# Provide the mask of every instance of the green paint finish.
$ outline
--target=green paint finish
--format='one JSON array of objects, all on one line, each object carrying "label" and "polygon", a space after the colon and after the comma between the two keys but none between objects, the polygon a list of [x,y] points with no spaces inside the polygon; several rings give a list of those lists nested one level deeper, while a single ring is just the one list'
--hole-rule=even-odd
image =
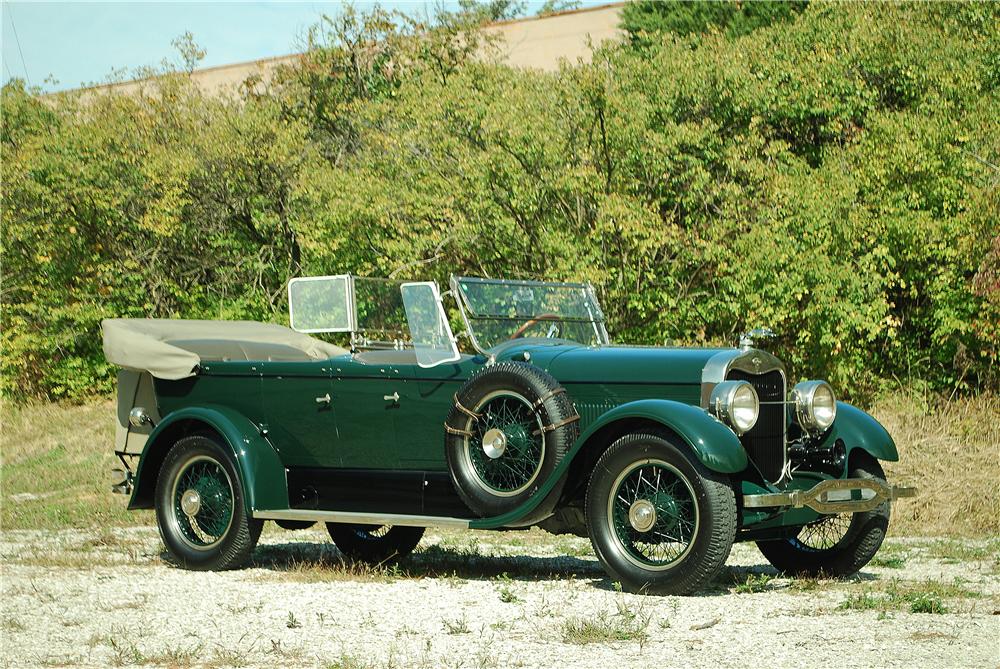
[{"label": "green paint finish", "polygon": [[180,409],[165,417],[152,432],[138,465],[135,478],[136,484],[128,508],[147,508],[142,500],[151,499],[158,471],[146,471],[152,461],[157,470],[166,453],[174,445],[174,428],[184,424],[184,434],[197,433],[199,425],[218,433],[232,450],[243,487],[247,510],[282,509],[289,505],[284,467],[277,453],[250,420],[229,407],[208,405]]},{"label": "green paint finish", "polygon": [[[626,346],[586,347],[576,345],[560,347],[548,363],[547,371],[564,383],[603,381],[613,384],[675,384],[700,385],[702,372],[709,358],[726,349],[630,347]],[[538,353],[532,352],[534,358]]]},{"label": "green paint finish", "polygon": [[340,466],[336,419],[337,405],[332,398],[333,386],[330,365],[325,362],[261,362],[261,394],[269,440],[275,446],[285,466],[306,466],[327,467]]},{"label": "green paint finish", "polygon": [[849,404],[837,402],[837,415],[833,426],[823,439],[823,445],[832,445],[839,439],[843,440],[848,454],[848,462],[851,451],[860,448],[879,460],[898,461],[899,457],[895,443],[883,426],[869,414]]},{"label": "green paint finish", "polygon": [[[443,422],[462,383],[488,362],[483,356],[465,356],[459,361],[424,370],[399,351],[377,351],[314,362],[207,362],[198,376],[180,381],[156,381],[159,414],[167,417],[154,433],[154,437],[176,420],[199,420],[219,431],[234,448],[250,506],[259,509],[286,508],[285,465],[445,471]],[[549,372],[566,387],[581,416],[581,436],[557,468],[530,499],[509,514],[471,522],[474,528],[496,528],[514,524],[531,513],[567,472],[590,438],[617,421],[641,419],[658,423],[676,432],[705,466],[722,473],[736,474],[748,468],[747,455],[735,434],[700,408],[702,372],[709,359],[726,349],[651,348],[619,346],[591,347],[555,340],[525,339],[504,343],[492,350],[497,360],[527,361]],[[875,420],[858,409],[841,403],[836,423],[823,440],[829,442],[842,438],[849,450],[860,448],[880,459],[893,460],[899,458],[891,438]],[[765,512],[745,512],[744,527],[767,527],[800,524],[816,518],[809,509],[788,512],[773,520]],[[152,439],[139,467],[162,456],[149,453],[168,447]],[[258,425],[267,429],[268,439],[261,438]],[[138,486],[150,485],[139,473]]]},{"label": "green paint finish", "polygon": [[747,455],[738,438],[731,430],[698,407],[670,400],[647,399],[627,403],[605,413],[582,433],[571,454],[600,429],[616,421],[628,418],[642,418],[660,423],[677,433],[692,449],[701,462],[710,469],[723,473],[735,473],[743,471],[748,465]]},{"label": "green paint finish", "polygon": [[583,433],[555,470],[534,495],[519,507],[501,516],[473,520],[469,526],[475,529],[492,529],[515,523],[534,509],[568,470],[572,461],[592,436],[602,428],[620,420],[637,418],[658,422],[673,430],[688,443],[699,459],[709,468],[724,473],[735,473],[743,471],[748,465],[747,455],[735,434],[728,428],[697,407],[668,400],[641,400],[619,406],[605,414],[591,424]]}]

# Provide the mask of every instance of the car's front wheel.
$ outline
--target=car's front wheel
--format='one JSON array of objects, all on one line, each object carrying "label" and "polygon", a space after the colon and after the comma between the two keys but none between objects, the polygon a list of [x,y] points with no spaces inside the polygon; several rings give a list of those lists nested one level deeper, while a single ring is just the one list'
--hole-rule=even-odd
[{"label": "car's front wheel", "polygon": [[353,560],[374,564],[389,564],[407,555],[415,549],[424,533],[424,528],[403,526],[331,523],[327,523],[328,532],[337,548],[347,557]]},{"label": "car's front wheel", "polygon": [[195,570],[222,570],[240,566],[248,560],[259,538],[263,522],[248,517],[239,476],[228,450],[206,435],[194,435],[180,439],[170,449],[159,472],[155,495],[157,520],[163,542],[171,556],[183,567]]},{"label": "car's front wheel", "polygon": [[677,437],[668,433],[650,432],[630,434],[618,439],[601,457],[592,474],[586,501],[588,529],[595,552],[609,574],[630,591],[663,594],[688,594],[703,586],[724,566],[735,537],[736,525],[736,504],[733,490],[725,478],[709,470],[688,454],[688,448]]},{"label": "car's front wheel", "polygon": [[[778,570],[789,574],[824,575],[835,577],[848,576],[860,570],[874,557],[884,540],[890,517],[890,503],[885,501],[874,509],[863,512],[823,515],[817,520],[802,527],[795,538],[757,542],[758,547],[766,559]],[[850,477],[873,479],[885,484],[885,475],[877,460],[867,456],[856,464],[850,472]]]}]

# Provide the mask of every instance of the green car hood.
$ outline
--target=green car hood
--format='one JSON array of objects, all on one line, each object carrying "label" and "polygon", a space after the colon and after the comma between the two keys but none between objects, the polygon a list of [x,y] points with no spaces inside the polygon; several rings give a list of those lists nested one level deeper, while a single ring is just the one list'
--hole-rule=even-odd
[{"label": "green car hood", "polygon": [[544,368],[562,383],[590,383],[701,384],[703,368],[713,355],[733,349],[641,347],[635,346],[586,346],[570,344],[551,345],[526,343],[522,346],[506,348],[503,357],[516,358],[525,351],[529,353],[533,363]]}]

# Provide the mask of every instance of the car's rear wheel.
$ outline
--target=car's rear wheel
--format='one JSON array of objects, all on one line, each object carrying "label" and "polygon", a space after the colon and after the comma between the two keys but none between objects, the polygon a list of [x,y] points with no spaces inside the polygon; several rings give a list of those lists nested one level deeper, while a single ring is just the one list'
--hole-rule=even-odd
[{"label": "car's rear wheel", "polygon": [[595,552],[610,576],[630,591],[664,594],[688,594],[703,586],[724,566],[735,537],[736,525],[736,507],[734,493],[727,479],[709,470],[688,454],[688,448],[676,437],[668,432],[631,433],[619,439],[601,456],[592,474],[586,500],[588,530]]},{"label": "car's rear wheel", "polygon": [[424,533],[425,529],[421,527],[357,524],[327,523],[327,529],[335,545],[348,559],[374,564],[389,564],[411,553],[417,546]]},{"label": "car's rear wheel", "polygon": [[[886,500],[873,510],[865,512],[823,515],[817,520],[802,527],[795,538],[758,542],[757,546],[768,561],[778,570],[789,574],[822,575],[837,577],[853,574],[863,567],[874,557],[884,540],[890,517],[891,505]],[[851,470],[850,477],[873,479],[885,483],[885,475],[877,460],[868,456],[859,460]]]},{"label": "car's rear wheel", "polygon": [[169,451],[160,470],[155,493],[157,521],[163,542],[171,556],[183,567],[195,570],[222,570],[240,566],[248,560],[259,537],[263,522],[248,517],[239,476],[228,450],[207,435],[195,435],[180,439]]}]

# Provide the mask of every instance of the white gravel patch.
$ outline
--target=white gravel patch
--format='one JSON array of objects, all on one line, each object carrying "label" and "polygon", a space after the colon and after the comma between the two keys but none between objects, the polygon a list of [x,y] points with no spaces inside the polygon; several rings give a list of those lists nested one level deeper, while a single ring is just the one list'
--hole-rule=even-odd
[{"label": "white gravel patch", "polygon": [[[0,533],[2,606],[0,665],[11,667],[151,664],[168,666],[437,667],[693,667],[757,665],[811,667],[996,667],[1000,660],[1000,575],[995,554],[983,557],[983,542],[964,542],[981,555],[962,561],[932,557],[932,539],[896,541],[886,553],[906,558],[901,568],[870,567],[852,581],[803,582],[777,577],[751,543],[735,546],[726,577],[718,586],[694,597],[647,597],[618,593],[602,574],[585,540],[528,533],[428,533],[415,559],[400,566],[408,574],[348,574],[336,565],[340,557],[319,530],[291,533],[267,530],[254,567],[223,573],[186,572],[164,562],[156,530],[144,528],[100,533],[89,531],[11,531]],[[886,590],[896,579],[901,587],[932,581],[979,595],[947,597],[947,614],[911,613],[906,606],[886,612],[837,608],[850,596]],[[630,618],[646,631],[646,639],[573,644],[566,639],[566,623],[577,620],[620,622]],[[731,582],[749,579],[758,584],[758,592],[738,592]]]}]

